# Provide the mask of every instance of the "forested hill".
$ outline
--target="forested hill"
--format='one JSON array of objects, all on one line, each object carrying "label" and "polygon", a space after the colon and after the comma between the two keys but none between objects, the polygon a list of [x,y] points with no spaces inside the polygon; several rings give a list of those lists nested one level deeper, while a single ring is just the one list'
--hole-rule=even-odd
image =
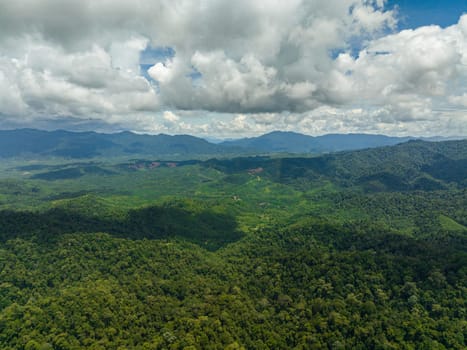
[{"label": "forested hill", "polygon": [[340,185],[349,186],[359,185],[371,190],[430,190],[441,189],[447,186],[452,185],[463,187],[467,186],[467,140],[437,142],[413,141],[393,146],[330,154],[312,158],[286,158],[248,157],[229,160],[211,160],[204,164],[232,174],[256,172],[280,182],[287,183],[299,181],[304,181],[308,182],[329,180]]}]

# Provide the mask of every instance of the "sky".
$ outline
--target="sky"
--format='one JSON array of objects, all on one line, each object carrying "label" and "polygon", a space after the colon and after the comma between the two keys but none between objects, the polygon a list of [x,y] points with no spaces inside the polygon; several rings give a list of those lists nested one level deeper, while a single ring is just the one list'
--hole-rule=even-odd
[{"label": "sky", "polygon": [[213,138],[231,138],[260,135],[275,130],[295,131],[311,135],[334,133],[374,133],[398,136],[467,136],[467,0],[236,0],[99,0],[0,0],[0,129],[31,128],[110,132],[128,130],[140,133],[188,134]]}]

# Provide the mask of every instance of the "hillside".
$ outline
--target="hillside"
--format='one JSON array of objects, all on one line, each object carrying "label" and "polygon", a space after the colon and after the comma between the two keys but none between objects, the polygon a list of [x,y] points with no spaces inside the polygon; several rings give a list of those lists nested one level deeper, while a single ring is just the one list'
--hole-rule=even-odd
[{"label": "hillside", "polygon": [[261,176],[267,176],[279,182],[295,182],[300,179],[310,182],[328,180],[340,185],[349,186],[359,185],[381,190],[420,190],[440,189],[452,183],[460,187],[467,187],[467,140],[439,142],[411,141],[391,147],[385,147],[348,152],[337,153],[310,158],[282,158],[254,157],[238,158],[230,160],[211,160],[204,164],[232,174],[246,172],[250,169],[261,169]]}]

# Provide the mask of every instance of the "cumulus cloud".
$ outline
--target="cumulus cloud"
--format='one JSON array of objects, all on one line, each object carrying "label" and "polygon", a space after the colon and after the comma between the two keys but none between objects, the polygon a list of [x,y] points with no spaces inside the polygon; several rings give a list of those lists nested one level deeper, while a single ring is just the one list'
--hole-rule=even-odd
[{"label": "cumulus cloud", "polygon": [[162,84],[166,84],[170,82],[172,80],[173,76],[172,71],[173,73],[172,62],[170,61],[169,60],[166,64],[159,62],[148,69],[148,72],[149,76],[158,82]]},{"label": "cumulus cloud", "polygon": [[449,101],[454,104],[462,106],[467,107],[467,93],[462,94],[464,95],[454,96],[450,96]]},{"label": "cumulus cloud", "polygon": [[[81,1],[36,0],[0,1],[0,117],[25,121],[67,118],[117,124],[121,127],[138,131],[163,132],[223,133],[222,128],[241,134],[295,128],[312,133],[329,131],[376,130],[399,133],[401,127],[412,128],[417,122],[432,126],[437,119],[445,134],[462,113],[442,114],[437,106],[465,106],[465,89],[467,78],[467,15],[462,16],[457,24],[447,28],[432,26],[397,32],[397,12],[386,7],[386,0],[292,0],[288,1],[270,0],[246,1],[208,0],[201,2],[187,0]],[[140,55],[148,47],[170,47],[174,55],[154,58],[149,67],[141,68]],[[205,116],[194,123],[189,112]],[[359,43],[360,51],[355,55],[355,43]]]},{"label": "cumulus cloud", "polygon": [[467,19],[467,15],[463,15],[458,24],[444,29],[437,26],[422,27],[414,30],[406,30],[371,41],[355,58],[348,53],[341,53],[335,61],[334,69],[329,76],[330,80],[329,84],[335,86],[333,93],[335,97],[341,96],[342,100],[354,103],[361,99],[370,100],[372,105],[381,106],[390,111],[394,118],[404,119],[409,118],[413,119],[438,118],[437,113],[433,113],[432,106],[441,100],[453,102],[460,100],[457,96],[449,97],[465,90],[467,75],[466,67],[467,49],[467,38],[464,28]]},{"label": "cumulus cloud", "polygon": [[[0,85],[0,96],[10,102],[2,104],[2,113],[9,115],[27,116],[35,115],[39,117],[48,116],[68,116],[101,119],[113,114],[122,114],[145,110],[158,110],[158,97],[148,81],[139,75],[139,65],[138,60],[139,50],[127,42],[121,44],[127,46],[125,55],[119,56],[116,61],[110,54],[99,46],[93,45],[89,50],[71,53],[60,47],[51,45],[46,42],[25,38],[17,42],[14,57],[8,57],[8,50],[0,50],[0,76],[4,82],[8,78],[8,84],[4,86]],[[129,58],[133,56],[133,63]],[[7,110],[4,106],[11,106]]]},{"label": "cumulus cloud", "polygon": [[[333,95],[333,88],[328,85],[327,77],[333,65],[331,50],[348,48],[348,40],[363,33],[370,37],[379,34],[384,28],[392,28],[395,24],[394,12],[383,9],[381,1],[330,0],[313,2],[299,1],[280,2],[276,1],[242,1],[234,3],[219,1],[214,4],[208,1],[204,8],[190,7],[191,15],[186,21],[174,21],[180,28],[174,32],[185,34],[182,40],[175,35],[170,38],[177,52],[176,62],[157,63],[147,71],[151,77],[160,83],[162,100],[173,107],[183,109],[201,109],[220,112],[251,112],[287,110],[301,112],[324,104],[337,102]],[[186,78],[192,68],[201,75],[200,81],[196,85]]]}]

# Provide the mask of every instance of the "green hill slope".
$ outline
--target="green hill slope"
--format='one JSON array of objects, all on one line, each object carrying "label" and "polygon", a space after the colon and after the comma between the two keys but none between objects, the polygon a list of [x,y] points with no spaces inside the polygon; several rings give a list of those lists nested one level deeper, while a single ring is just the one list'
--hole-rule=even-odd
[{"label": "green hill slope", "polygon": [[277,158],[259,157],[241,158],[230,160],[211,160],[205,165],[230,173],[246,172],[256,169],[261,169],[261,174],[282,182],[292,182],[298,179],[305,179],[309,181],[329,180],[341,185],[352,186],[358,185],[373,190],[428,190],[441,189],[446,185],[451,183],[464,188],[467,184],[467,140],[439,142],[412,141],[395,146],[332,154],[311,158]]}]

